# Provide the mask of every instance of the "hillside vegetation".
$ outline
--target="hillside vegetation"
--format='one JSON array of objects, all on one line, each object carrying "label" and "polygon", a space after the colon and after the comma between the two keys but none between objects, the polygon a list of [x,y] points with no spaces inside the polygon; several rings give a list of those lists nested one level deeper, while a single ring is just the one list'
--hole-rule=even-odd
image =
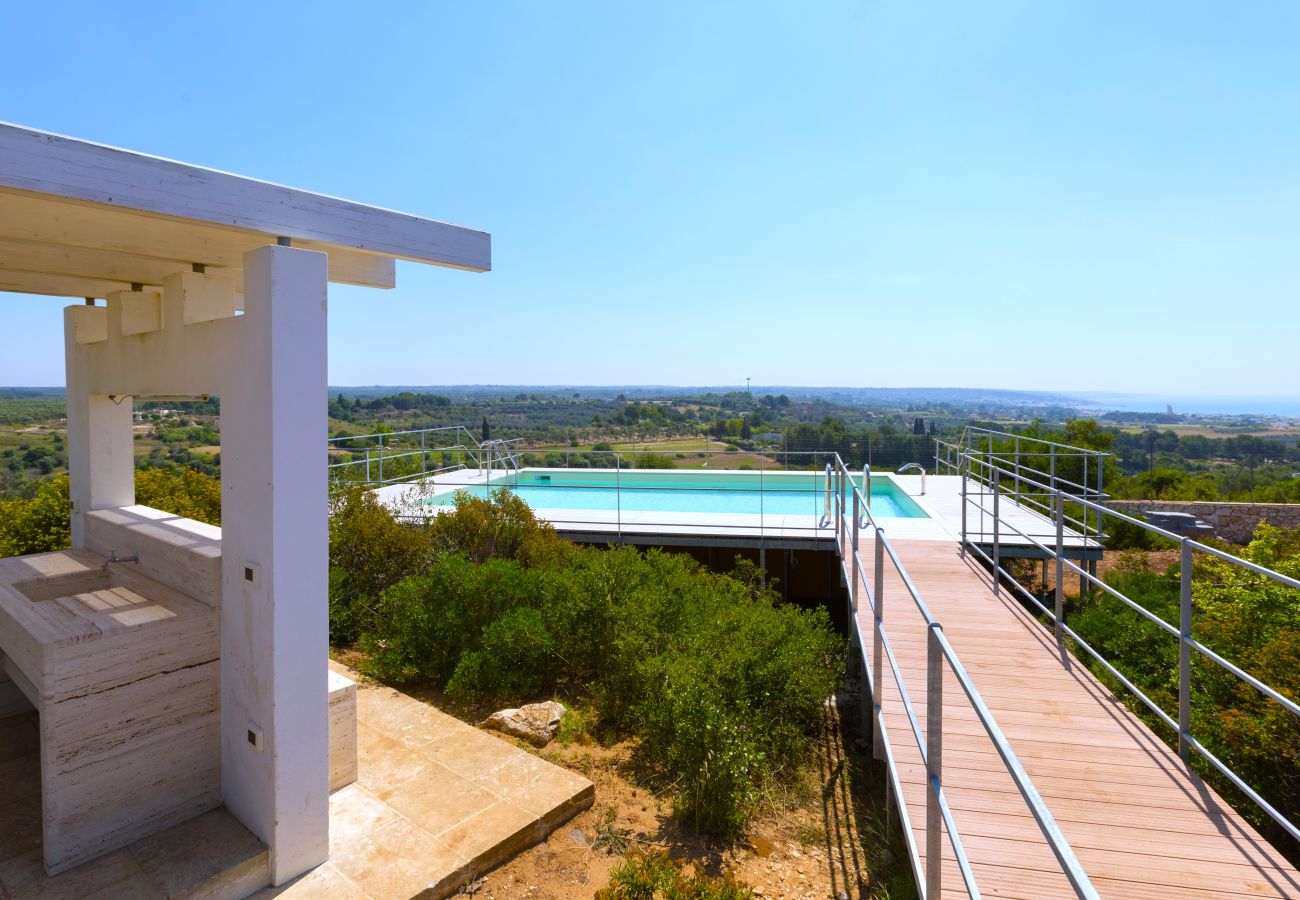
[{"label": "hillside vegetation", "polygon": [[370,494],[351,491],[337,498],[331,524],[331,623],[335,643],[359,642],[363,671],[392,684],[433,686],[467,710],[517,704],[554,697],[587,712],[590,728],[638,739],[640,758],[675,795],[680,814],[701,830],[736,835],[759,809],[766,792],[809,760],[809,737],[822,721],[824,702],[840,684],[844,649],[824,609],[809,611],[781,604],[753,567],[741,567],[739,578],[712,574],[684,555],[652,551],[585,548],[563,541],[514,496],[502,490],[489,500],[461,496],[455,508],[419,530],[396,525]]}]

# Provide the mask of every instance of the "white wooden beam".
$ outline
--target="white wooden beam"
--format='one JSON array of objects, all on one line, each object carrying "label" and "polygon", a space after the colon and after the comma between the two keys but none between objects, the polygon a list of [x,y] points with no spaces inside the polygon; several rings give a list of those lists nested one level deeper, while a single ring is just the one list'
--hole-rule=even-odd
[{"label": "white wooden beam", "polygon": [[377,255],[478,271],[490,270],[490,235],[481,231],[124,150],[0,122],[0,186],[177,219],[305,241]]},{"label": "white wooden beam", "polygon": [[77,276],[15,270],[0,270],[0,292],[8,292],[74,298],[89,298],[104,299],[112,292],[131,289],[131,283]]},{"label": "white wooden beam", "polygon": [[[155,284],[173,272],[189,270],[194,262],[225,269],[238,281],[245,252],[275,242],[266,236],[177,220],[171,221],[82,202],[60,201],[39,195],[0,188],[0,268]],[[301,242],[304,249],[319,249],[328,254],[329,281],[390,289],[395,285],[395,267],[392,258]]]},{"label": "white wooden beam", "polygon": [[[192,261],[170,259],[99,249],[36,241],[0,238],[0,270],[14,270],[73,276],[130,283],[160,284],[168,276],[177,272],[192,270]],[[209,265],[209,271],[219,271],[233,278],[239,278],[239,270]]]}]

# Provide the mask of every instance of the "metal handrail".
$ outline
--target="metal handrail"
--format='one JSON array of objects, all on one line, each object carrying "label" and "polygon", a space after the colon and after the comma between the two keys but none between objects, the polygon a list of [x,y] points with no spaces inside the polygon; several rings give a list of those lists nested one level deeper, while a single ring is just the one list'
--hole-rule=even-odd
[{"label": "metal handrail", "polygon": [[[364,451],[365,457],[327,464],[329,470],[364,469],[364,479],[356,479],[368,485],[386,485],[464,468],[466,458],[478,466],[480,457],[473,434],[462,425],[454,425],[420,429],[412,429],[356,435],[340,435],[326,439],[330,449],[347,451],[355,455]],[[391,477],[385,477],[384,463],[407,458],[420,456],[418,471],[401,473]],[[456,452],[458,461],[453,465],[429,468],[428,464],[429,455]],[[429,435],[446,435],[448,432],[458,439],[455,443],[429,446]],[[344,443],[373,440],[377,446],[345,447]],[[414,446],[415,437],[409,438],[410,446],[404,439],[417,434],[419,445],[417,450]],[[405,451],[394,454],[390,450]],[[371,450],[378,450],[373,456]]]},{"label": "metal handrail", "polygon": [[898,469],[896,473],[901,474],[914,469],[920,471],[921,483],[920,495],[926,495],[926,471],[924,467],[917,463],[907,463]]},{"label": "metal handrail", "polygon": [[[872,701],[871,715],[875,755],[888,763],[896,783],[892,749],[888,746],[883,717],[883,660],[887,659],[908,722],[927,772],[926,860],[923,873],[915,838],[909,827],[904,833],[922,897],[934,900],[942,895],[942,834],[945,829],[969,896],[981,896],[964,849],[959,830],[942,786],[943,670],[945,663],[963,691],[1077,895],[1089,898],[1098,896],[1082,866],[957,655],[878,522],[837,453],[836,462],[842,493],[846,486],[851,498],[851,519],[848,502],[839,502],[838,547],[849,543],[851,619],[856,622],[860,594],[865,594],[873,616],[873,641],[875,649],[868,662],[865,639],[858,627],[853,629]],[[927,635],[926,689],[927,700],[926,727],[922,729],[891,646],[884,622],[884,561],[887,557],[925,623]],[[875,528],[875,585],[868,584],[858,544],[860,528]],[[900,793],[900,810],[906,809]]]},{"label": "metal handrail", "polygon": [[[995,587],[1005,574],[1008,581],[1052,622],[1058,642],[1069,636],[1076,646],[1098,662],[1163,723],[1176,733],[1179,757],[1188,763],[1194,750],[1293,838],[1300,841],[1300,826],[1278,811],[1234,771],[1193,736],[1191,722],[1191,663],[1193,651],[1300,718],[1300,703],[1263,682],[1192,637],[1194,565],[1194,553],[1201,552],[1292,589],[1300,590],[1300,580],[1104,506],[1099,500],[1071,494],[1016,473],[1019,480],[1053,494],[1054,522],[1057,538],[1055,547],[1048,546],[998,514],[999,483],[1013,472],[996,466],[993,473],[994,546],[992,556],[968,540],[963,523],[962,544],[992,566]],[[1069,502],[1117,519],[1177,543],[1180,549],[1180,620],[1177,625],[1167,622],[1066,556],[1063,538],[1066,518],[1063,507]],[[1166,712],[1065,622],[1062,576],[1067,568],[1080,575],[1081,587],[1086,584],[1120,601],[1166,634],[1179,641],[1178,690],[1178,718]],[[1000,563],[998,543],[1004,526],[1055,561],[1056,569],[1056,603],[1051,609],[1016,581]],[[971,497],[963,481],[963,496]],[[988,512],[980,502],[981,513]]]}]

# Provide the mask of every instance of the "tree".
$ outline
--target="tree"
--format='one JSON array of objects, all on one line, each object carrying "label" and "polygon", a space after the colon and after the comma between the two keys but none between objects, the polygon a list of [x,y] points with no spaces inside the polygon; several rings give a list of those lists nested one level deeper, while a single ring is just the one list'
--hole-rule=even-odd
[{"label": "tree", "polygon": [[914,435],[923,435],[926,433],[925,420],[921,417],[917,417],[914,421],[912,430]]},{"label": "tree", "polygon": [[490,427],[486,416],[484,416],[482,420],[481,429],[481,439],[485,442],[491,440]]}]

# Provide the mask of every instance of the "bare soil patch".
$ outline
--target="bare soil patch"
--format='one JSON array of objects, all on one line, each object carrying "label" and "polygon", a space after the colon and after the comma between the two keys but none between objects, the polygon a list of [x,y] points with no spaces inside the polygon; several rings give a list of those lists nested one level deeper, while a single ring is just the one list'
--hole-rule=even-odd
[{"label": "bare soil patch", "polygon": [[838,710],[829,704],[824,727],[816,740],[815,762],[786,796],[769,798],[766,811],[742,839],[728,843],[701,835],[673,816],[669,789],[638,768],[633,741],[604,746],[594,743],[553,744],[541,751],[519,742],[520,747],[552,762],[582,773],[596,784],[595,805],[559,828],[544,842],[514,858],[465,890],[483,898],[546,900],[589,898],[609,883],[610,875],[629,850],[663,850],[695,871],[716,875],[729,872],[752,887],[756,898],[849,898],[914,896],[909,873],[900,869],[901,849],[896,856],[885,845],[883,809],[873,799],[873,767],[849,730],[842,727]]}]

